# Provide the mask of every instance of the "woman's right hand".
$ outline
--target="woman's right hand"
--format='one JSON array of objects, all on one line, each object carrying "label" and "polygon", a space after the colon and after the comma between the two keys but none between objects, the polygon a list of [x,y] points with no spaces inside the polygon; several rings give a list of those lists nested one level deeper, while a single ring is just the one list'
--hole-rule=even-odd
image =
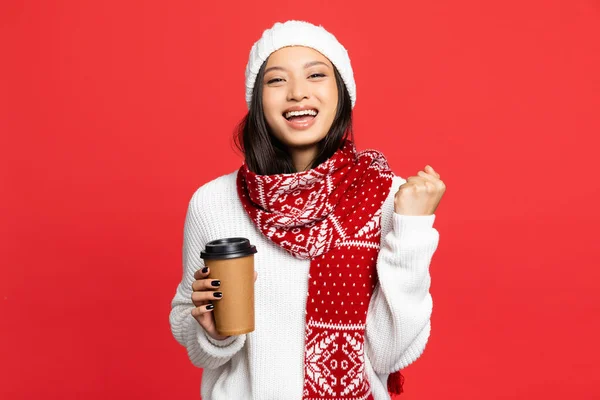
[{"label": "woman's right hand", "polygon": [[[216,279],[207,279],[210,272],[209,266],[198,270],[194,274],[195,281],[192,284],[192,301],[195,306],[191,311],[192,315],[211,337],[217,340],[223,340],[229,337],[218,334],[214,320],[214,315],[212,312],[214,306],[210,301],[219,301],[222,297],[222,292],[218,291],[220,285],[220,281]],[[256,282],[258,272],[254,271],[254,279]]]}]

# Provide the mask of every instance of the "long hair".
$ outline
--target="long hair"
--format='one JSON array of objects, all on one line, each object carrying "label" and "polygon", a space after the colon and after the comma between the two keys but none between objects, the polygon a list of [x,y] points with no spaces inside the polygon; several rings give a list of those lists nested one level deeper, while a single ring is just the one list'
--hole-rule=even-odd
[{"label": "long hair", "polygon": [[[258,72],[253,90],[250,109],[246,115],[239,124],[234,135],[234,141],[237,147],[243,154],[250,170],[259,175],[267,175],[298,172],[295,168],[290,155],[287,151],[284,144],[273,135],[269,127],[264,114],[262,98],[264,73],[267,62],[265,61]],[[350,96],[338,70],[333,65],[338,94],[338,100],[336,114],[327,135],[318,144],[317,154],[309,168],[314,168],[331,157],[342,145],[348,136],[354,141],[354,136],[352,128],[352,105]]]}]

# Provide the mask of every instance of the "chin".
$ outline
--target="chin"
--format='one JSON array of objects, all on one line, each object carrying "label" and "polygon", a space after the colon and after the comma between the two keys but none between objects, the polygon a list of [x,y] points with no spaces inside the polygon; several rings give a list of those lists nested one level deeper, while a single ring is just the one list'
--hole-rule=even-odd
[{"label": "chin", "polygon": [[279,140],[287,146],[297,148],[306,147],[310,147],[315,145],[325,138],[326,134],[321,132],[299,131],[287,131],[282,135],[278,135]]}]

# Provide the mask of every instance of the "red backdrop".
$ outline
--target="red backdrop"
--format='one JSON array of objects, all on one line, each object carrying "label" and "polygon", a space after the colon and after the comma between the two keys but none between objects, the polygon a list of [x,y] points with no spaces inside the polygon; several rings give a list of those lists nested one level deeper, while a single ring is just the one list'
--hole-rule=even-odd
[{"label": "red backdrop", "polygon": [[168,321],[170,302],[182,273],[181,252],[185,212],[193,191],[207,181],[238,168],[243,158],[232,149],[232,129],[244,114],[244,68],[251,45],[275,20],[307,19],[332,31],[349,50],[358,84],[355,126],[358,149],[383,149],[396,173],[406,178],[431,163],[448,185],[434,224],[442,236],[431,266],[434,307],[431,338],[422,357],[403,371],[406,379],[404,399],[596,399],[600,397],[596,319],[600,310],[597,231],[599,222],[597,165],[600,124],[600,4],[594,0],[362,2],[303,2],[278,0],[257,2],[151,1],[2,1],[0,7],[1,257],[0,282],[0,399],[198,399],[201,373],[171,336]]}]

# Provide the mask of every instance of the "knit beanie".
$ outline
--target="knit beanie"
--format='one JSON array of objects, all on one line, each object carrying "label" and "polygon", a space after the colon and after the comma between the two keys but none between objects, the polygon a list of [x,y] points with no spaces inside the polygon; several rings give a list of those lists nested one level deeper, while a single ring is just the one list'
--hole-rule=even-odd
[{"label": "knit beanie", "polygon": [[328,58],[337,69],[341,76],[349,93],[353,109],[356,99],[356,87],[353,72],[347,50],[338,42],[334,35],[325,30],[322,26],[316,26],[308,22],[295,20],[291,20],[283,23],[277,22],[271,28],[264,31],[261,38],[252,46],[245,72],[246,100],[249,109],[251,104],[252,94],[258,72],[270,54],[279,49],[289,46],[304,46],[316,50]]}]

